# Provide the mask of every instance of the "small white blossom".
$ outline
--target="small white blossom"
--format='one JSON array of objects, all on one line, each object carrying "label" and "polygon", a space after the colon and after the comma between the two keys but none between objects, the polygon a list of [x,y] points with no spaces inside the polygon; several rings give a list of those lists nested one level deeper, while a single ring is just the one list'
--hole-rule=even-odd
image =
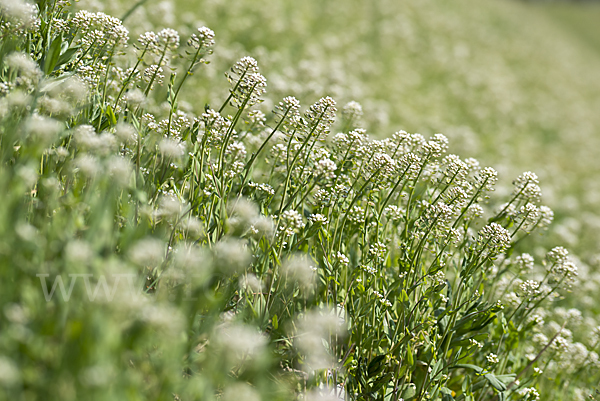
[{"label": "small white blossom", "polygon": [[215,36],[214,31],[206,27],[198,27],[198,34],[194,33],[188,41],[188,45],[198,50],[201,46],[206,48],[214,46],[215,43],[214,38]]},{"label": "small white blossom", "polygon": [[336,256],[335,257],[336,261],[342,265],[343,266],[347,267],[349,264],[349,259],[347,256],[340,252],[337,252]]},{"label": "small white blossom", "polygon": [[535,388],[531,387],[527,387],[520,390],[518,390],[518,394],[523,397],[524,400],[532,401],[536,401],[539,400],[539,394],[537,390]]},{"label": "small white blossom", "polygon": [[369,248],[369,255],[373,258],[381,262],[384,261],[384,258],[387,252],[387,247],[384,243],[378,242],[374,244]]},{"label": "small white blossom", "polygon": [[493,353],[490,353],[490,354],[486,356],[487,361],[491,364],[495,364],[499,363],[499,359],[497,355]]},{"label": "small white blossom", "polygon": [[321,214],[317,213],[315,214],[311,214],[308,218],[309,222],[314,225],[326,225],[328,224],[328,220],[326,216],[325,216]]},{"label": "small white blossom", "polygon": [[294,210],[287,210],[282,213],[281,218],[281,223],[279,229],[283,233],[288,236],[292,235],[302,229],[305,225],[300,214]]},{"label": "small white blossom", "polygon": [[342,114],[344,118],[355,123],[359,121],[363,115],[363,111],[362,107],[358,102],[354,101],[350,101],[344,106],[342,110]]},{"label": "small white blossom", "polygon": [[497,223],[491,223],[485,226],[479,231],[478,238],[478,243],[486,247],[489,254],[494,255],[502,252],[510,246],[511,236],[509,232]]}]

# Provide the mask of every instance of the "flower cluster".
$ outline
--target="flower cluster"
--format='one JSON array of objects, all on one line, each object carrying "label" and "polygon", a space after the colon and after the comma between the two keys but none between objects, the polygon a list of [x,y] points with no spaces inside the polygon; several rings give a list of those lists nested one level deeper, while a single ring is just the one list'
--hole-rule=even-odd
[{"label": "flower cluster", "polygon": [[[126,25],[141,34],[133,47],[123,21],[102,12],[78,11],[66,2],[50,0],[30,5],[0,0],[2,39],[7,46],[0,46],[0,189],[7,200],[0,203],[0,216],[9,216],[0,233],[1,263],[14,267],[1,292],[6,329],[0,335],[0,383],[19,397],[23,388],[39,399],[38,388],[48,389],[47,398],[76,398],[82,387],[91,396],[109,382],[117,400],[138,391],[141,398],[228,399],[290,398],[309,399],[318,392],[335,398],[414,399],[465,397],[489,400],[500,390],[508,397],[534,398],[546,371],[595,376],[598,338],[582,335],[599,324],[561,298],[578,273],[591,281],[588,267],[559,246],[541,258],[542,241],[528,235],[550,225],[554,212],[540,203],[539,177],[529,171],[519,176],[504,200],[489,199],[498,180],[498,172],[474,159],[449,154],[449,137],[399,131],[387,138],[372,139],[361,119],[370,120],[374,104],[349,102],[340,111],[332,97],[324,96],[304,110],[296,97],[278,95],[279,102],[266,99],[266,81],[253,57],[241,57],[226,75],[231,86],[230,93],[205,95],[221,66],[200,71],[201,79],[188,78],[204,65],[215,44],[215,33],[205,26],[195,30],[136,26],[134,13]],[[86,300],[82,289],[56,281],[37,292],[38,285],[65,274],[98,286]],[[127,299],[117,282],[92,277],[96,273],[128,276],[139,293]],[[80,370],[75,377],[71,366],[58,363],[66,346]],[[39,351],[50,330],[55,344],[51,353]],[[115,295],[95,296],[115,282]],[[523,384],[513,381],[515,372],[524,372]],[[78,302],[53,299],[60,292]],[[120,369],[122,355],[126,356],[129,369]],[[300,85],[298,99],[307,98]],[[50,372],[39,366],[59,366]],[[282,87],[280,75],[273,86]]]}]

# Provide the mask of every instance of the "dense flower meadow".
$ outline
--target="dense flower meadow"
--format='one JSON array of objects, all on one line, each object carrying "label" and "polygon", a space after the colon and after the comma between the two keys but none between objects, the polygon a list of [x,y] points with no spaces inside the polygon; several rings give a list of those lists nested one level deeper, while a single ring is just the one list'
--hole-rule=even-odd
[{"label": "dense flower meadow", "polygon": [[213,31],[203,25],[185,37],[170,27],[132,36],[119,17],[75,8],[66,0],[42,0],[32,4],[17,0],[1,0],[0,5],[0,215],[0,400],[147,400],[574,400],[592,396],[600,378],[600,325],[594,318],[560,304],[578,282],[578,262],[563,246],[528,250],[532,234],[543,234],[554,219],[553,211],[543,204],[539,177],[529,170],[514,178],[511,192],[496,197],[497,171],[473,158],[463,158],[448,152],[449,138],[397,131],[383,139],[373,139],[363,127],[363,107],[355,100],[340,106],[328,95],[307,106],[292,96],[268,100],[266,80],[253,56],[241,57],[224,74],[230,88],[217,104],[190,105],[200,74],[220,47]]}]

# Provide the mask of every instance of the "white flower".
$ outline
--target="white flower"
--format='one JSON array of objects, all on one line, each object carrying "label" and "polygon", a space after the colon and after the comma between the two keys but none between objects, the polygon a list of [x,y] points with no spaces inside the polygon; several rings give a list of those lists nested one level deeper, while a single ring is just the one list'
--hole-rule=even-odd
[{"label": "white flower", "polygon": [[349,264],[349,259],[347,256],[340,252],[337,252],[335,259],[337,262],[343,266],[347,267]]},{"label": "white flower", "polygon": [[535,173],[527,171],[520,175],[513,183],[515,187],[512,194],[527,201],[533,201],[538,202],[541,198],[541,190],[539,186],[539,181],[538,177]]},{"label": "white flower", "polygon": [[135,128],[131,125],[126,123],[118,123],[115,129],[115,134],[118,139],[123,143],[131,145],[137,141],[137,132]]},{"label": "white flower", "polygon": [[477,176],[475,186],[483,191],[492,191],[494,186],[498,179],[498,175],[497,171],[490,167],[487,167],[481,170]]},{"label": "white flower", "polygon": [[554,212],[547,206],[543,206],[543,205],[539,207],[540,217],[539,222],[538,224],[540,228],[548,227],[552,222],[554,218]]},{"label": "white flower", "polygon": [[77,171],[81,172],[84,175],[90,178],[94,177],[100,170],[100,164],[97,158],[91,155],[85,154],[80,154],[74,161]]},{"label": "white flower", "polygon": [[316,285],[316,269],[314,261],[310,260],[306,255],[294,255],[283,263],[282,270],[293,282],[298,284],[304,291],[308,291]]},{"label": "white flower", "polygon": [[165,245],[163,241],[153,238],[145,238],[135,243],[129,251],[129,257],[132,262],[140,266],[152,268],[155,267],[164,260],[165,252]]},{"label": "white flower", "polygon": [[490,354],[486,356],[487,361],[491,364],[495,364],[499,363],[499,360],[497,355],[493,353],[490,353]]},{"label": "white flower", "polygon": [[178,32],[171,28],[167,28],[160,31],[157,36],[158,36],[159,41],[163,42],[167,48],[171,50],[175,50],[179,47],[179,43],[180,39]]},{"label": "white flower", "polygon": [[33,5],[21,0],[0,0],[0,9],[2,13],[22,23],[27,27],[33,24],[37,18],[38,13],[37,8]]},{"label": "white flower", "polygon": [[288,235],[292,235],[302,229],[305,225],[302,220],[302,216],[295,210],[287,210],[282,213],[281,218],[281,224],[278,230]]},{"label": "white flower", "polygon": [[144,70],[143,77],[144,82],[148,83],[152,83],[152,88],[155,84],[162,85],[164,77],[163,72],[163,68],[155,64],[154,64]]},{"label": "white flower", "polygon": [[248,384],[237,382],[233,384],[228,384],[224,390],[220,400],[225,401],[261,401],[260,395],[253,387]]},{"label": "white flower", "polygon": [[534,259],[531,255],[527,253],[524,253],[519,256],[515,258],[514,264],[519,270],[524,271],[530,271],[533,269],[535,260]]},{"label": "white flower", "polygon": [[242,241],[231,239],[226,239],[216,243],[213,247],[213,258],[215,267],[226,274],[233,274],[241,272],[247,268],[251,261],[251,256],[249,251]]},{"label": "white flower", "polygon": [[432,138],[423,145],[421,151],[423,156],[429,158],[436,158],[441,156],[448,148],[448,141],[447,137],[442,134],[435,134]]},{"label": "white flower", "polygon": [[152,52],[156,49],[158,45],[159,39],[158,35],[154,32],[150,31],[144,33],[139,36],[138,41],[141,45],[143,47],[148,47]]},{"label": "white flower", "polygon": [[23,75],[29,78],[37,79],[41,77],[42,73],[38,66],[36,62],[32,60],[30,56],[24,53],[14,52],[7,56],[6,61],[7,66],[19,72]]},{"label": "white flower", "polygon": [[559,264],[566,263],[569,252],[563,247],[559,246],[552,249],[552,250],[548,252],[546,256],[549,261],[553,263]]},{"label": "white flower", "polygon": [[175,195],[169,194],[167,195],[162,195],[159,201],[159,207],[156,213],[157,217],[174,218],[180,215],[183,211],[184,205]]},{"label": "white flower", "polygon": [[25,122],[25,130],[29,136],[30,135],[33,140],[38,142],[43,146],[47,146],[56,140],[60,131],[64,128],[63,124],[53,119],[40,116],[41,115],[34,114]]},{"label": "white flower", "polygon": [[337,168],[336,163],[331,160],[327,158],[321,158],[317,163],[315,167],[315,176],[320,177],[331,180],[331,179],[335,178],[335,171]]},{"label": "white flower", "polygon": [[160,141],[159,146],[159,152],[164,156],[171,158],[175,158],[182,157],[185,153],[185,143],[181,142],[171,139],[166,138]]},{"label": "white flower", "polygon": [[490,223],[481,229],[478,234],[478,243],[486,247],[489,254],[494,255],[502,252],[510,246],[511,236],[509,232],[497,223]]},{"label": "white flower", "polygon": [[232,98],[232,103],[237,107],[244,105],[247,107],[255,104],[261,101],[260,96],[266,92],[266,78],[259,73],[258,64],[254,58],[250,57],[243,57],[231,68],[231,72],[226,75],[233,88],[231,92]]},{"label": "white flower", "polygon": [[333,311],[325,311],[321,312],[314,310],[309,312],[297,322],[298,332],[295,338],[294,344],[302,353],[306,355],[306,363],[309,370],[318,370],[332,367],[335,363],[329,352],[327,344],[331,336],[336,335],[341,336],[343,333],[343,320]]},{"label": "white flower", "polygon": [[317,213],[315,214],[311,214],[308,218],[309,222],[314,225],[326,225],[328,224],[328,220],[326,216],[325,216],[321,214]]},{"label": "white flower", "polygon": [[459,156],[452,154],[445,156],[441,163],[445,168],[444,175],[445,179],[445,183],[449,183],[453,181],[457,182],[465,177],[468,172],[468,167],[466,163],[461,160]]},{"label": "white flower", "polygon": [[305,113],[305,118],[309,121],[311,129],[314,133],[313,135],[320,135],[327,132],[335,120],[336,106],[336,102],[330,97],[324,97],[319,100],[309,107],[309,108]]},{"label": "white flower", "polygon": [[343,117],[350,121],[357,122],[361,118],[363,114],[363,110],[361,105],[355,101],[350,101],[343,107],[342,112]]},{"label": "white flower", "polygon": [[205,26],[198,28],[198,34],[194,33],[188,41],[188,45],[197,49],[201,47],[212,47],[215,43],[214,39],[215,35],[213,31]]},{"label": "white flower", "polygon": [[539,400],[539,394],[537,390],[535,388],[531,387],[527,387],[520,390],[518,390],[518,394],[525,398],[523,399],[526,400],[531,401],[535,401]]},{"label": "white flower", "polygon": [[127,186],[131,177],[132,171],[132,167],[129,159],[119,156],[114,155],[107,162],[109,174],[113,181],[120,186]]},{"label": "white flower", "polygon": [[255,328],[241,323],[231,323],[227,322],[217,327],[214,338],[214,341],[232,358],[239,360],[249,357],[254,358],[262,353],[267,343],[267,338]]},{"label": "white flower", "polygon": [[124,99],[129,106],[137,106],[145,104],[147,99],[143,92],[140,89],[136,88],[129,91],[125,94]]},{"label": "white flower", "polygon": [[21,375],[19,369],[15,363],[11,360],[4,356],[0,356],[0,383],[4,386],[9,387],[18,384],[21,380]]},{"label": "white flower", "polygon": [[387,252],[387,247],[385,244],[380,242],[375,242],[369,249],[369,254],[372,258],[376,259],[382,263]]},{"label": "white flower", "polygon": [[578,269],[576,265],[571,261],[567,261],[560,264],[555,264],[551,269],[551,273],[559,280],[565,279],[567,284],[575,278],[578,274]]},{"label": "white flower", "polygon": [[540,294],[540,283],[534,280],[527,280],[519,286],[520,289],[522,293],[526,296],[530,297],[534,297]]},{"label": "white flower", "polygon": [[390,219],[391,221],[395,222],[399,221],[403,219],[405,214],[405,211],[399,207],[395,205],[388,205],[384,210],[384,215]]},{"label": "white flower", "polygon": [[76,127],[73,135],[76,143],[80,149],[90,151],[98,154],[105,155],[113,151],[116,146],[116,142],[114,136],[107,132],[97,135],[94,128],[90,125],[81,125]]},{"label": "white flower", "polygon": [[250,291],[258,293],[264,290],[264,283],[252,273],[249,273],[244,276],[240,277],[239,284],[241,288],[245,288]]}]

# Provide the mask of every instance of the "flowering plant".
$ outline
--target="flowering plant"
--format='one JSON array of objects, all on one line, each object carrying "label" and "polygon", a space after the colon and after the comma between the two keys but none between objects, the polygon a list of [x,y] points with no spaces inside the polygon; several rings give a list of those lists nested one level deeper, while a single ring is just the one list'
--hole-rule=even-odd
[{"label": "flowering plant", "polygon": [[163,399],[365,399],[416,400],[535,399],[537,378],[568,349],[578,349],[582,357],[568,367],[574,375],[598,368],[597,343],[572,342],[566,326],[578,318],[573,311],[564,311],[559,327],[543,327],[544,306],[572,284],[578,269],[563,247],[553,248],[541,264],[528,254],[511,255],[525,237],[550,225],[552,210],[542,205],[538,176],[528,171],[515,179],[513,195],[495,212],[485,205],[498,179],[495,169],[448,153],[448,140],[442,133],[427,138],[402,131],[376,141],[358,126],[363,110],[356,101],[343,106],[341,124],[337,124],[338,107],[334,99],[325,96],[304,110],[294,96],[281,99],[269,116],[256,107],[264,100],[267,82],[252,56],[240,59],[226,76],[232,88],[218,109],[206,105],[197,113],[180,105],[180,95],[189,77],[206,64],[215,44],[214,32],[203,26],[191,35],[183,51],[179,33],[172,29],[143,33],[133,45],[121,20],[102,13],[75,11],[63,0],[2,6],[0,61],[0,185],[6,197],[0,206],[0,257],[2,316],[0,383],[10,398],[92,399],[137,397]]}]

